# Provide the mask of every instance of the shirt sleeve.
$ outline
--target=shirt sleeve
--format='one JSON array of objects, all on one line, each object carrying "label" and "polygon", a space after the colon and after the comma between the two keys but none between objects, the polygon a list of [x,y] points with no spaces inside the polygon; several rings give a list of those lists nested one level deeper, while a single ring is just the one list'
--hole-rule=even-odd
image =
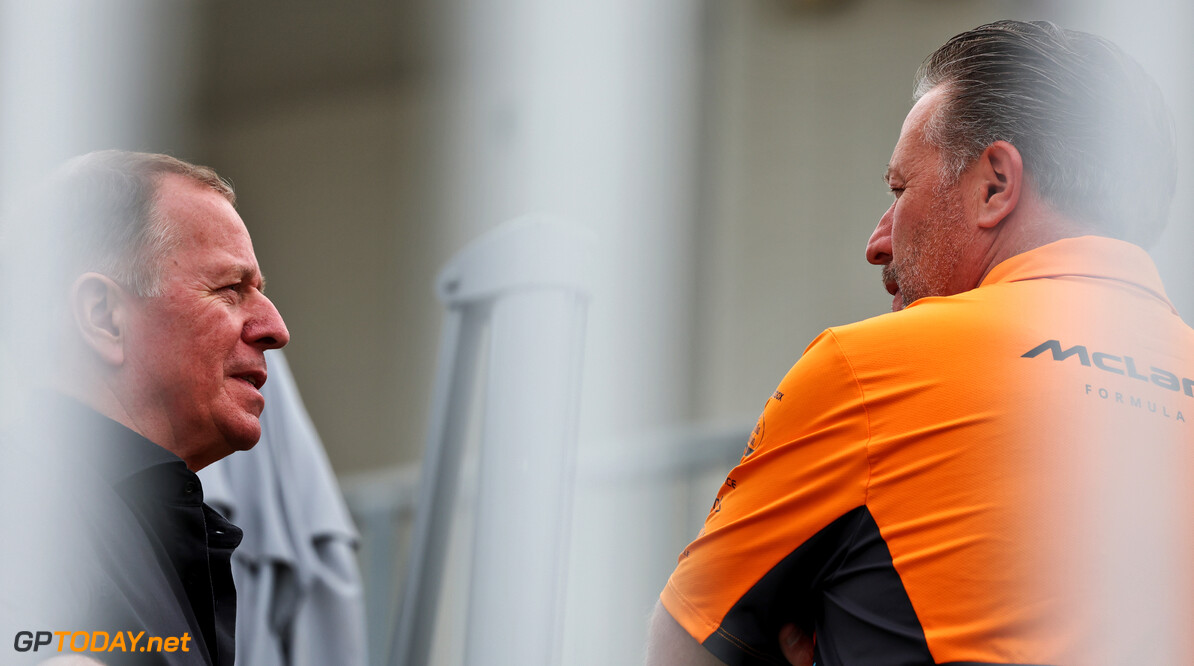
[{"label": "shirt sleeve", "polygon": [[831,329],[814,340],[767,401],[741,459],[722,484],[699,536],[686,548],[660,597],[664,607],[694,638],[729,664],[785,664],[778,646],[779,627],[793,621],[806,626],[814,613],[812,587],[835,549],[808,545],[834,538],[846,521],[841,519],[866,503],[868,473],[867,443],[870,435],[863,392]]}]

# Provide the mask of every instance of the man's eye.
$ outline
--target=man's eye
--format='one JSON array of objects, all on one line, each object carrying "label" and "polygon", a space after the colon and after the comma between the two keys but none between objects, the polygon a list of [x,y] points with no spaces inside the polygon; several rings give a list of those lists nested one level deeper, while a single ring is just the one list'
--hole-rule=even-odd
[{"label": "man's eye", "polygon": [[892,195],[898,198],[905,188],[901,187],[890,186],[889,191]]}]

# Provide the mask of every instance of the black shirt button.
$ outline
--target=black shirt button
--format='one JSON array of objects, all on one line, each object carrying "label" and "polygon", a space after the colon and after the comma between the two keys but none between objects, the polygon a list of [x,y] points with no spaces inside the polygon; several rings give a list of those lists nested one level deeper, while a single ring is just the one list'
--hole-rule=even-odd
[{"label": "black shirt button", "polygon": [[185,483],[183,490],[185,494],[190,495],[195,493],[198,489],[198,484],[193,481],[189,481]]}]

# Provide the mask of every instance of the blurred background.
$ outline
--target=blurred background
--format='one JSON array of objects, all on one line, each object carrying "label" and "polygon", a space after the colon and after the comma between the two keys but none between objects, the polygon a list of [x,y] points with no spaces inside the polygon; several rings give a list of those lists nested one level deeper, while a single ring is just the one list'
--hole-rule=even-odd
[{"label": "blurred background", "polygon": [[[862,253],[865,241],[890,200],[881,177],[911,102],[913,75],[922,58],[955,33],[999,18],[1046,19],[1109,37],[1142,62],[1164,88],[1176,121],[1182,172],[1169,230],[1154,252],[1173,301],[1189,322],[1194,309],[1192,202],[1194,138],[1194,7],[1178,0],[602,0],[350,0],[91,0],[2,0],[0,8],[0,206],[66,156],[107,147],[164,152],[213,167],[233,182],[273,299],[290,327],[289,364],[362,531],[370,655],[380,665],[388,652],[426,431],[443,315],[435,294],[436,272],[471,240],[520,214],[547,214],[593,234],[592,286],[581,387],[575,498],[561,507],[571,526],[560,663],[599,664],[641,662],[647,616],[681,549],[696,533],[722,478],[740,453],[765,398],[822,328],[885,313],[891,302]],[[460,664],[467,602],[470,506],[466,481],[452,547],[433,663]]]}]

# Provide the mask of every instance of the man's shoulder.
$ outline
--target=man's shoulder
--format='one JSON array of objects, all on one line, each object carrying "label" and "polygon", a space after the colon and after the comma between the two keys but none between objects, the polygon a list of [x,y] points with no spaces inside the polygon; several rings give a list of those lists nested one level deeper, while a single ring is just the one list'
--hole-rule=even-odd
[{"label": "man's shoulder", "polygon": [[1026,340],[1033,339],[1031,317],[1014,306],[1015,299],[1000,295],[967,293],[952,296],[923,298],[901,311],[888,313],[827,329],[807,347],[798,364],[817,373],[838,364],[848,369],[857,382],[880,382],[886,385],[942,380],[947,375],[982,369],[983,365],[1019,355]]},{"label": "man's shoulder", "polygon": [[926,343],[935,338],[953,336],[970,329],[985,329],[1011,321],[1008,307],[972,292],[952,296],[922,298],[899,312],[886,313],[865,319],[828,328],[818,339],[831,338],[845,349],[858,345],[891,345],[903,342]]}]

